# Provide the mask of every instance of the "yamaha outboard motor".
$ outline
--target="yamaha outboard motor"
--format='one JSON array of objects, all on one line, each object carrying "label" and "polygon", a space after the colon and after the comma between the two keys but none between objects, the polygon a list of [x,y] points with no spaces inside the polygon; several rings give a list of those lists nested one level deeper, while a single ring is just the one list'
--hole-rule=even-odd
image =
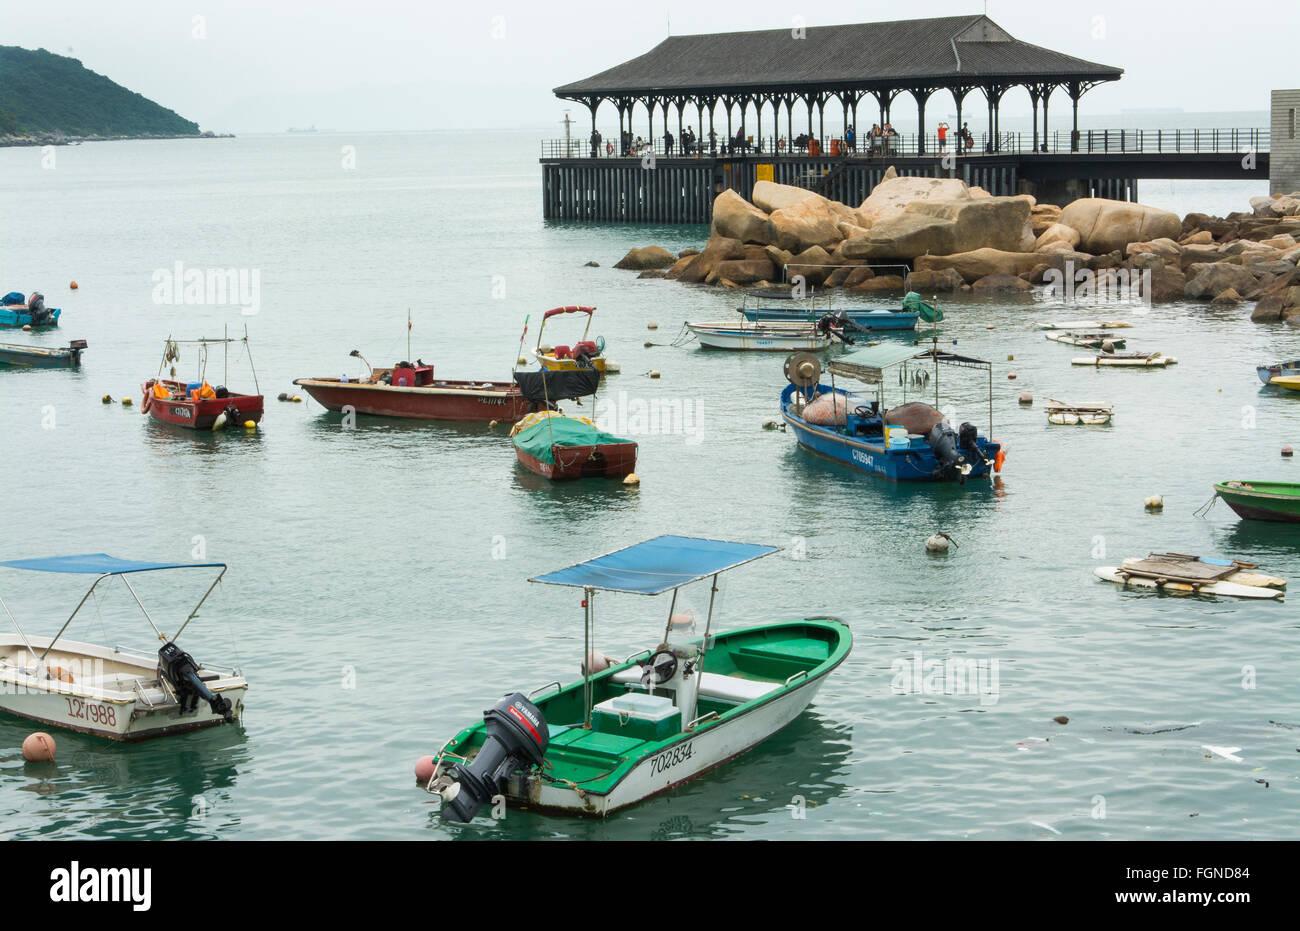
[{"label": "yamaha outboard motor", "polygon": [[173,642],[168,642],[159,651],[159,673],[168,683],[176,695],[182,714],[193,713],[200,698],[210,705],[214,714],[221,715],[227,724],[233,721],[232,705],[229,699],[211,692],[198,676],[198,665],[189,654],[183,651]]},{"label": "yamaha outboard motor", "polygon": [[549,741],[549,732],[542,712],[521,693],[515,693],[502,699],[484,714],[487,737],[481,749],[469,764],[455,763],[448,774],[452,782],[442,791],[443,803],[440,816],[445,820],[468,824],[495,795],[502,794],[511,775],[542,763]]},{"label": "yamaha outboard motor", "polygon": [[960,453],[958,447],[959,439],[958,435],[947,422],[941,422],[934,425],[926,436],[926,442],[931,448],[938,462],[937,472],[946,475],[960,468],[966,460]]}]

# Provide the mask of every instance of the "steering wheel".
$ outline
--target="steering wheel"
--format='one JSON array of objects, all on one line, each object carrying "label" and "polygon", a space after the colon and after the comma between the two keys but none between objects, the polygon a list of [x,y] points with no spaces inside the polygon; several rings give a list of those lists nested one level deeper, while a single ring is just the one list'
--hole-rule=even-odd
[{"label": "steering wheel", "polygon": [[661,649],[652,654],[644,664],[641,678],[644,685],[660,685],[670,681],[677,671],[678,661],[676,655],[670,649]]},{"label": "steering wheel", "polygon": [[595,342],[597,349],[598,353],[603,353],[606,344],[603,336],[596,336]]},{"label": "steering wheel", "polygon": [[857,406],[854,411],[854,415],[861,418],[865,418],[873,416],[873,412],[871,408],[867,406]]}]

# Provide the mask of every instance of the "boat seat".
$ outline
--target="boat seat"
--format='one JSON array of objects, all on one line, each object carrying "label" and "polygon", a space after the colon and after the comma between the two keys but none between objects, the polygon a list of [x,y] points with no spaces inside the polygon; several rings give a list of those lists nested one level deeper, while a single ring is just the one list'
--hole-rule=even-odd
[{"label": "boat seat", "polygon": [[[701,677],[699,696],[737,703],[744,703],[761,697],[780,687],[776,683],[759,681],[732,676],[705,672]],[[641,685],[641,667],[633,666],[617,672],[611,677],[614,682],[625,685]]]}]

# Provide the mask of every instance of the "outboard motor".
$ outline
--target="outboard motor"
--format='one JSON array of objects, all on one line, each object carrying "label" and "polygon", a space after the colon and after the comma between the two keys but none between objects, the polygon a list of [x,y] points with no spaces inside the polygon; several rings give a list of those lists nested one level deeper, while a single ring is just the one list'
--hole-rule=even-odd
[{"label": "outboard motor", "polygon": [[947,422],[941,422],[934,425],[926,436],[926,442],[931,448],[938,462],[937,472],[946,475],[958,470],[965,462],[965,458],[960,454],[958,446],[959,440],[958,435]]},{"label": "outboard motor", "polygon": [[208,703],[214,714],[221,715],[227,724],[233,721],[232,705],[229,699],[211,692],[198,676],[198,665],[189,654],[183,651],[173,642],[168,642],[159,651],[159,673],[168,683],[176,695],[182,715],[194,712],[200,699]]},{"label": "outboard motor", "polygon": [[977,443],[977,429],[975,425],[969,422],[963,422],[960,427],[959,434],[959,448],[967,453],[971,459],[982,459],[983,457]]},{"label": "outboard motor", "polygon": [[45,319],[49,317],[51,312],[46,308],[43,296],[38,292],[34,292],[28,302],[28,308],[31,318],[32,325],[43,323]]},{"label": "outboard motor", "polygon": [[481,749],[469,764],[455,763],[447,775],[452,780],[442,792],[443,802],[441,813],[442,820],[469,823],[494,796],[502,794],[510,776],[542,762],[549,743],[549,732],[542,712],[522,694],[517,692],[502,699],[484,714],[487,737]]}]

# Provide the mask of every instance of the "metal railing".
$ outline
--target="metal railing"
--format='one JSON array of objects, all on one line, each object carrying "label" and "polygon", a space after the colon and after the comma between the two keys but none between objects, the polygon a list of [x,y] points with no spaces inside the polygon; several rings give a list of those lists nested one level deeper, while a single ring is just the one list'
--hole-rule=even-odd
[{"label": "metal railing", "polygon": [[541,140],[542,159],[591,159],[644,158],[693,157],[697,158],[811,156],[857,159],[927,156],[936,157],[951,152],[962,156],[1056,154],[1199,154],[1268,152],[1271,140],[1269,128],[1223,128],[1159,129],[1088,129],[1077,132],[1052,130],[1035,138],[1032,131],[1002,132],[994,140],[987,133],[973,134],[963,147],[952,130],[942,147],[935,132],[925,134],[923,149],[917,133],[902,133],[885,137],[859,137],[852,144],[835,135],[791,147],[784,136],[747,137],[743,140],[704,139],[687,152],[676,140],[670,150],[662,138],[625,147],[617,138],[602,138],[594,148],[590,140]]}]

